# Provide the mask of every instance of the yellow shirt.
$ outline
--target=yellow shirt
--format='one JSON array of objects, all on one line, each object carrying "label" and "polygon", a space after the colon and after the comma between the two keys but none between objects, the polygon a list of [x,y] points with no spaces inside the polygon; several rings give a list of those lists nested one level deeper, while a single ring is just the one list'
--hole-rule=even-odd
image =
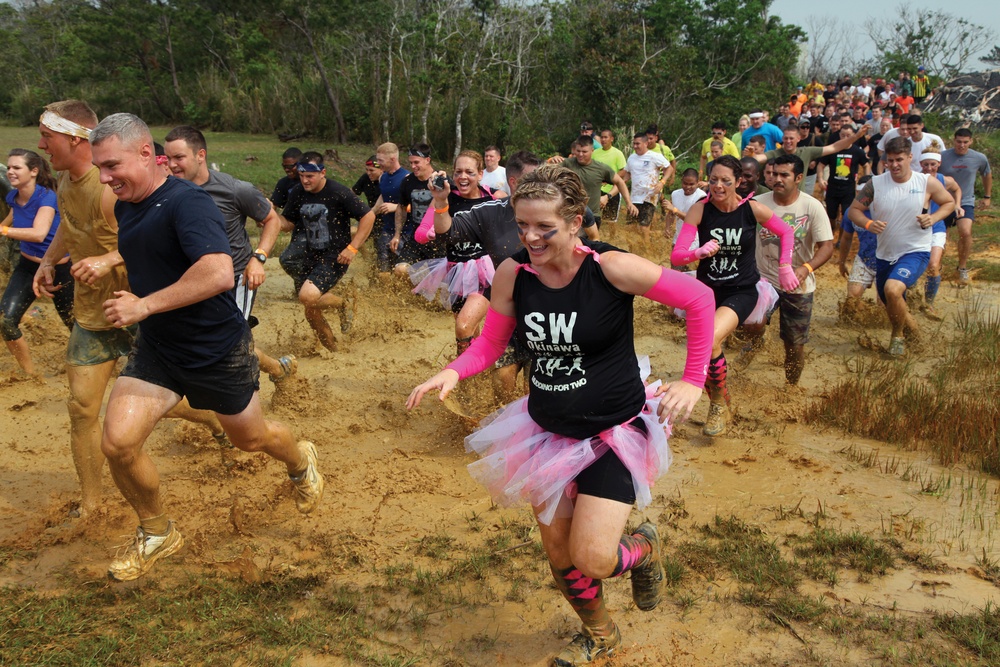
[{"label": "yellow shirt", "polygon": [[[103,255],[118,249],[117,224],[107,221],[101,206],[102,195],[106,186],[100,182],[98,169],[95,165],[80,179],[72,181],[67,170],[61,173],[58,181],[57,198],[61,219],[62,236],[73,263],[88,257]],[[115,291],[129,289],[125,266],[118,266],[93,286],[78,281],[74,286],[74,314],[76,321],[82,328],[94,331],[108,330],[113,328],[104,315],[103,302],[112,298]]]}]

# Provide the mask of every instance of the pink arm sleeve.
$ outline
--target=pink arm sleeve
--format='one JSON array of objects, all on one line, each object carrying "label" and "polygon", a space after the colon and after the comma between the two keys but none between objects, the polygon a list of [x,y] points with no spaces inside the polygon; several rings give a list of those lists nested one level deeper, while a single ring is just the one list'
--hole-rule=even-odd
[{"label": "pink arm sleeve", "polygon": [[501,356],[505,351],[515,327],[515,318],[503,315],[490,308],[487,314],[481,335],[474,340],[468,349],[454,361],[446,367],[457,372],[461,381],[491,367]]},{"label": "pink arm sleeve", "polygon": [[712,290],[695,278],[676,271],[664,268],[657,283],[642,296],[673,308],[686,310],[687,345],[687,357],[682,380],[700,388],[704,385],[714,337],[715,299]]},{"label": "pink arm sleeve", "polygon": [[433,202],[426,211],[417,229],[415,230],[414,237],[417,242],[421,244],[425,244],[435,239],[436,235],[434,229],[434,207]]},{"label": "pink arm sleeve", "polygon": [[713,253],[717,249],[718,244],[714,239],[694,250],[689,250],[691,243],[695,240],[697,233],[697,227],[688,223],[684,223],[679,233],[678,238],[670,257],[671,263],[676,266],[682,266],[694,261],[703,259]]},{"label": "pink arm sleeve", "polygon": [[776,214],[772,214],[772,217],[765,223],[762,226],[780,238],[780,252],[779,265],[784,264],[791,265],[794,245],[794,231],[789,225],[779,218]]}]

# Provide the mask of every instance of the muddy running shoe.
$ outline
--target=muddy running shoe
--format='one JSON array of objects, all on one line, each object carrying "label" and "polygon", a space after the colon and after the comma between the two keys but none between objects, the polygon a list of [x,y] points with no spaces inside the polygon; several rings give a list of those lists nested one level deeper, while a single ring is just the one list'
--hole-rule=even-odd
[{"label": "muddy running shoe", "polygon": [[650,522],[642,522],[634,533],[646,537],[652,545],[652,551],[645,565],[636,567],[631,570],[632,600],[641,611],[652,611],[661,601],[665,570],[662,560],[661,543],[656,526]]},{"label": "muddy running shoe", "polygon": [[725,409],[725,405],[722,403],[711,402],[709,412],[703,428],[703,434],[710,436],[715,436],[723,434],[726,430]]},{"label": "muddy running shoe", "polygon": [[589,664],[601,657],[610,657],[621,644],[621,636],[617,625],[613,624],[611,634],[604,636],[594,636],[585,625],[572,639],[553,659],[551,663],[552,667],[572,667]]},{"label": "muddy running shoe", "polygon": [[958,279],[957,283],[959,287],[964,287],[968,286],[971,282],[969,271],[968,269],[958,268]]},{"label": "muddy running shoe", "polygon": [[161,536],[155,535],[147,535],[141,526],[137,529],[134,541],[125,547],[125,551],[115,558],[109,566],[108,573],[109,578],[119,581],[131,581],[145,575],[156,561],[172,554],[179,550],[184,544],[184,539],[171,520],[167,534]]},{"label": "muddy running shoe", "polygon": [[282,370],[280,375],[272,374],[268,375],[273,383],[279,382],[295,374],[297,370],[298,361],[294,355],[286,355],[276,359]]},{"label": "muddy running shoe", "polygon": [[295,488],[297,509],[302,513],[307,514],[313,511],[321,502],[325,487],[325,480],[318,470],[318,455],[314,444],[307,441],[302,441],[298,443],[299,451],[307,458],[307,468],[299,477],[289,475]]},{"label": "muddy running shoe", "polygon": [[905,339],[900,337],[893,337],[887,352],[893,356],[902,356],[905,352]]}]

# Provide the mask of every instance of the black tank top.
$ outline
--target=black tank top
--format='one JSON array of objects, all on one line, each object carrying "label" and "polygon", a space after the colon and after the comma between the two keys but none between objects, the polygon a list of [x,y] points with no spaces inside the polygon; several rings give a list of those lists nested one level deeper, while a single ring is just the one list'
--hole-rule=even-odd
[{"label": "black tank top", "polygon": [[[610,427],[624,423],[638,415],[645,401],[644,385],[639,375],[633,340],[633,296],[620,291],[607,280],[594,256],[586,257],[570,284],[560,289],[546,287],[536,275],[522,268],[516,275],[513,293],[517,323],[515,334],[532,356],[528,410],[535,423],[554,433],[580,439],[591,437]],[[599,253],[620,250],[608,244],[587,241],[586,245]],[[523,249],[512,256],[517,263],[529,265],[528,252]]]},{"label": "black tank top", "polygon": [[[455,242],[448,239],[446,255],[447,260],[451,262],[465,262],[487,255],[485,248],[477,241],[468,240]],[[483,197],[467,199],[454,192],[450,192],[448,205],[452,216],[460,212],[471,210],[476,205],[494,200],[490,197]]]},{"label": "black tank top", "polygon": [[711,288],[734,288],[755,286],[760,278],[756,263],[755,255],[757,222],[749,201],[742,204],[731,212],[722,212],[710,201],[705,204],[702,219],[698,226],[699,245],[703,245],[713,239],[719,243],[720,251],[712,257],[700,261],[697,270],[697,278]]}]

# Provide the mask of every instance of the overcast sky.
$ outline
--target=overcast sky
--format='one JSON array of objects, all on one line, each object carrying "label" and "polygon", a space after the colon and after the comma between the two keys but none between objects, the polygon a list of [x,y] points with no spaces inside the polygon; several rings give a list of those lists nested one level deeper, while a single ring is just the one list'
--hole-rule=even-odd
[{"label": "overcast sky", "polygon": [[[833,3],[822,3],[818,5],[800,0],[774,0],[770,10],[770,14],[779,16],[784,23],[795,24],[807,30],[807,22],[811,16],[830,16],[843,20],[853,16],[863,21],[869,17],[890,19],[897,11],[900,1],[894,0],[878,3],[867,0],[843,0]],[[991,50],[993,44],[1000,44],[1000,11],[996,0],[963,0],[953,3],[946,3],[941,0],[906,0],[906,6],[916,9],[942,10],[983,26],[992,31],[993,39],[991,46],[976,54],[966,67],[970,71],[986,69],[986,65],[980,62],[978,58]],[[861,46],[864,47],[866,40],[861,40]]]}]

